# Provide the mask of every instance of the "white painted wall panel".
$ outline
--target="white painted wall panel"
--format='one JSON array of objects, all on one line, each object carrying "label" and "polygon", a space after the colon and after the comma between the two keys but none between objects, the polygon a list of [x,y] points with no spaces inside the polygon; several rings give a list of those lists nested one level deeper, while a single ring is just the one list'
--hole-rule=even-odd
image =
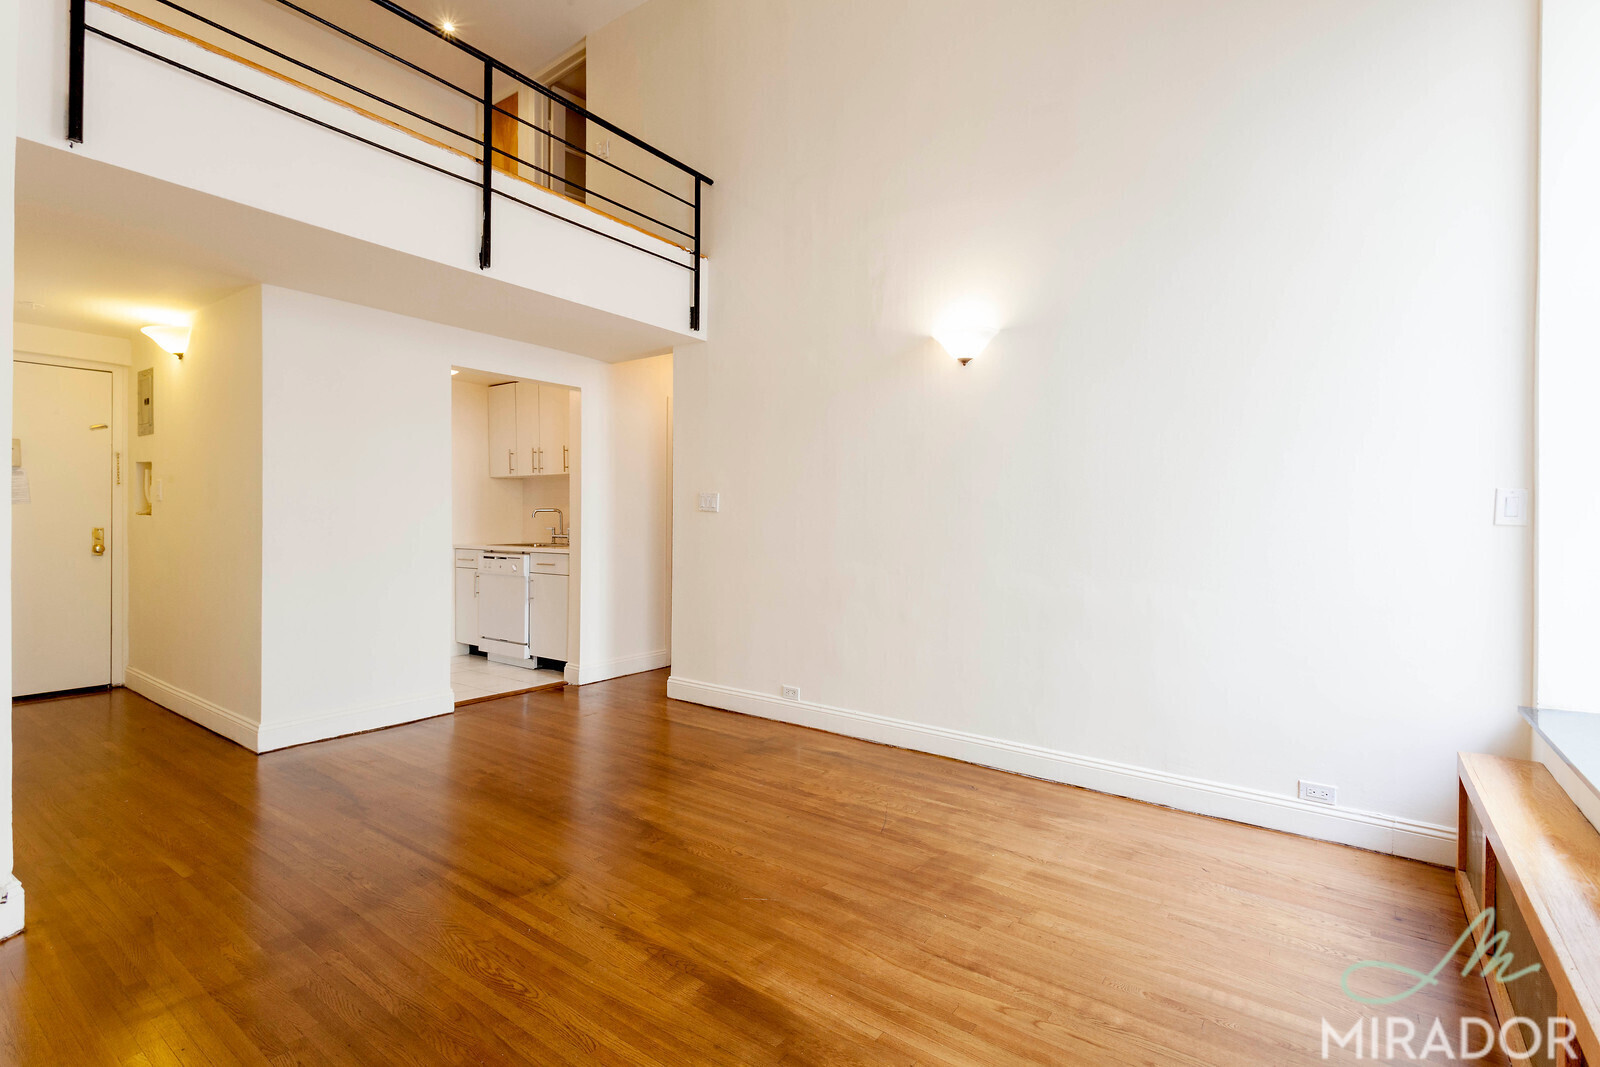
[{"label": "white painted wall panel", "polygon": [[636,669],[666,647],[665,499],[658,487],[667,467],[666,439],[636,433],[633,412],[665,407],[669,358],[614,365],[268,286],[263,297],[262,747],[268,748],[449,711],[448,651],[452,642],[452,364],[582,389],[583,462],[579,470],[585,525],[571,564],[582,622],[571,650],[586,679]]},{"label": "white painted wall panel", "polygon": [[[85,156],[477,275],[481,198],[478,187],[327,130],[92,35],[86,43],[85,142],[74,150]],[[688,253],[501,174],[497,186],[543,208],[543,212],[496,198],[493,264],[485,275],[589,308],[660,327],[686,337],[690,291]],[[263,96],[476,182],[481,171],[469,158],[439,148],[317,96],[91,3],[89,23]],[[31,43],[20,73],[19,135],[45,145],[64,146],[67,24],[53,0],[23,0],[23,33]],[[640,242],[673,262],[659,259],[571,224],[573,218],[617,238]]]},{"label": "white painted wall panel", "polygon": [[[0,0],[0,203],[14,203],[18,19],[16,0]],[[10,703],[0,709],[0,892],[9,893],[6,903],[0,906],[0,938],[18,932],[23,922],[23,889],[13,878],[12,793],[12,739]],[[9,609],[0,623],[0,682],[9,693],[11,682],[11,619]],[[10,440],[12,424],[12,381],[8,373],[0,387],[0,438]],[[11,255],[0,256],[0,294],[9,306],[14,306],[14,267]],[[11,210],[0,212],[0,248],[9,249],[13,245],[14,219]],[[11,552],[11,519],[9,508],[0,520],[0,553],[9,560]],[[0,316],[0,351],[12,351],[12,319],[9,314]],[[10,571],[0,576],[0,600],[9,605],[11,597]]]},{"label": "white painted wall panel", "polygon": [[1539,352],[1538,387],[1539,429],[1536,510],[1538,530],[1538,703],[1544,707],[1600,712],[1600,419],[1595,418],[1600,399],[1600,194],[1600,34],[1600,6],[1581,0],[1545,0],[1543,11],[1540,171]]},{"label": "white painted wall panel", "polygon": [[[724,704],[745,708],[793,683],[810,703],[1074,757],[1054,765],[1142,767],[1159,776],[1290,802],[1299,778],[1337,784],[1344,809],[1445,827],[1453,823],[1455,751],[1522,752],[1516,705],[1530,698],[1530,531],[1491,525],[1494,488],[1530,482],[1536,10],[1528,0],[1136,3],[961,3],[764,5],[729,0],[654,0],[588,39],[592,105],[688,154],[719,179],[706,222],[719,280],[712,340],[676,353],[674,676],[731,691]],[[971,367],[959,368],[927,336],[942,308],[970,295],[995,302],[1004,331]],[[722,492],[720,514],[695,510],[699,490]]]}]

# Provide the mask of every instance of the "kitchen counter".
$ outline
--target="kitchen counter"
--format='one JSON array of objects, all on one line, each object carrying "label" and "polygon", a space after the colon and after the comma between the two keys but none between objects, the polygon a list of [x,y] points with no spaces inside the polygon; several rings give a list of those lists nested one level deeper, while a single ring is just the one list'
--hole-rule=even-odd
[{"label": "kitchen counter", "polygon": [[552,547],[533,547],[525,545],[474,543],[476,544],[458,544],[453,547],[460,550],[471,550],[505,554],[550,553],[570,554],[570,546]]}]

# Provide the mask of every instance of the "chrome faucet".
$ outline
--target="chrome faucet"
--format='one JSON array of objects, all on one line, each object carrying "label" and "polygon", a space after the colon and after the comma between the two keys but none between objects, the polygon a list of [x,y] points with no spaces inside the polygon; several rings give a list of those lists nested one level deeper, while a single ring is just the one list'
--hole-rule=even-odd
[{"label": "chrome faucet", "polygon": [[535,510],[531,517],[535,519],[542,513],[553,513],[557,515],[559,527],[545,527],[551,534],[551,543],[554,544],[558,541],[569,543],[570,539],[566,529],[564,515],[560,508],[541,508]]}]

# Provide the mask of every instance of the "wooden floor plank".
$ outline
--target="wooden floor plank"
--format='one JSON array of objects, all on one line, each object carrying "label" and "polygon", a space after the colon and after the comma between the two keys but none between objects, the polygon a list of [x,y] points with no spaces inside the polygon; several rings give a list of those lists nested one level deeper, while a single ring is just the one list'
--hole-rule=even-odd
[{"label": "wooden floor plank", "polygon": [[[126,691],[22,704],[15,709],[17,870],[28,892],[28,930],[0,947],[0,1057],[14,1064],[893,1064],[1321,1064],[1321,1018],[1342,1028],[1369,1011],[1343,997],[1338,977],[1352,961],[1377,957],[1428,970],[1461,932],[1451,874],[1421,864],[1190,815],[951,761],[667,700],[661,671],[602,684],[509,697],[460,709],[455,715],[257,757]],[[1404,1006],[1418,1020],[1489,1014],[1483,984],[1447,973]]]}]

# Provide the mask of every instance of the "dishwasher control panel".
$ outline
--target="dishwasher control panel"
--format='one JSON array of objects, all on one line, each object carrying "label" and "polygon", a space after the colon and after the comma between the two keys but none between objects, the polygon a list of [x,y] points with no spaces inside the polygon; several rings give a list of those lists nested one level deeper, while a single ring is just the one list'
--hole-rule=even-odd
[{"label": "dishwasher control panel", "polygon": [[479,574],[493,574],[522,575],[527,573],[527,556],[492,555],[487,553],[482,556],[478,566]]}]

